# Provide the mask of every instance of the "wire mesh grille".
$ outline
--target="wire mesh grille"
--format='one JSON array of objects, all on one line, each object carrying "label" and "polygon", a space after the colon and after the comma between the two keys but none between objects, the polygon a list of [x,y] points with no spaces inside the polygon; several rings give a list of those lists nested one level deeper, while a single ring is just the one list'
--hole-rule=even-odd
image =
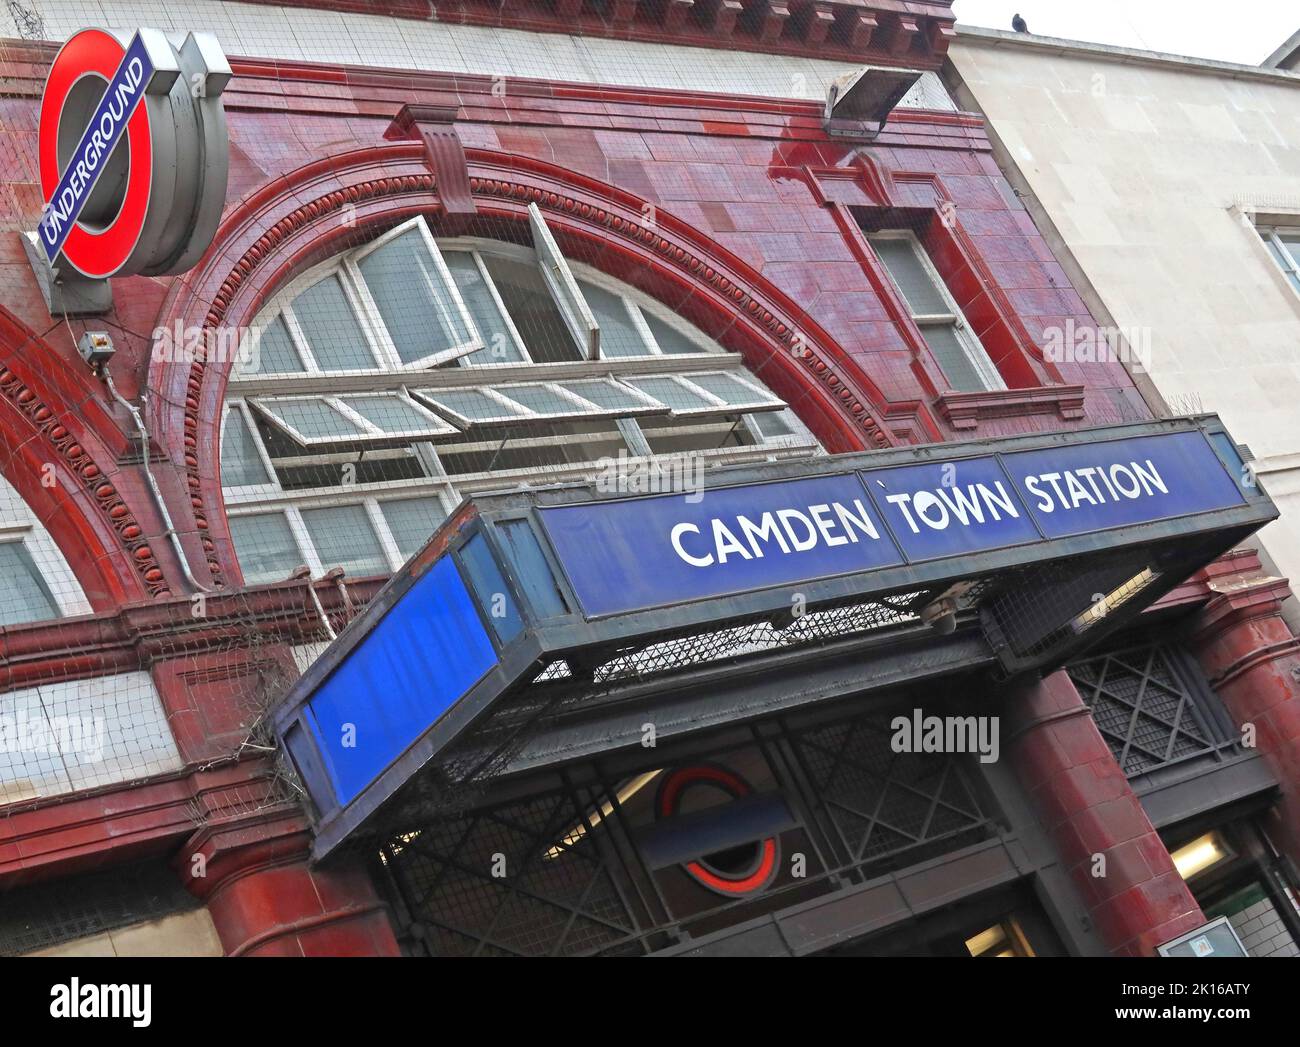
[{"label": "wire mesh grille", "polygon": [[891,747],[889,719],[884,717],[865,717],[850,722],[812,729],[795,735],[795,747],[808,772],[818,802],[829,815],[854,865],[876,868],[882,864],[910,863],[987,835],[986,817],[956,761],[950,754],[895,753]]},{"label": "wire mesh grille", "polygon": [[1198,710],[1196,694],[1179,677],[1172,664],[1169,650],[1157,644],[1091,658],[1066,667],[1106,742],[1125,773],[1131,776],[1213,748],[1215,743]]},{"label": "wire mesh grille", "polygon": [[201,904],[184,890],[174,872],[163,863],[154,862],[105,870],[0,892],[0,956],[20,955],[163,916],[196,908]]},{"label": "wire mesh grille", "polygon": [[[693,750],[676,766],[671,748],[658,758],[666,762],[647,771],[600,772],[601,784],[581,789],[548,788],[519,800],[405,822],[380,843],[377,871],[418,949],[439,955],[525,955],[637,953],[661,947],[687,926],[712,930],[834,888],[833,870],[860,880],[987,838],[994,830],[955,754],[894,753],[890,743],[889,715],[877,714],[803,728],[772,719],[746,729],[758,745],[739,746],[735,740],[706,753]],[[643,849],[652,798],[673,766],[744,767],[744,776],[762,792],[779,794],[790,809],[816,808],[826,820],[792,828],[816,873],[809,880],[779,880],[779,886],[742,899],[686,894]],[[772,755],[785,744],[804,774],[792,776]]]}]

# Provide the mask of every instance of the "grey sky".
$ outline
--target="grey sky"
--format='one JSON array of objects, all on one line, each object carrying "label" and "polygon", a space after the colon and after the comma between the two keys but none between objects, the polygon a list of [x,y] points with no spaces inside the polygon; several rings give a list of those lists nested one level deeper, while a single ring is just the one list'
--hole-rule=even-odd
[{"label": "grey sky", "polygon": [[987,0],[952,0],[959,24],[1010,30],[1013,13],[1021,13],[1033,34],[1146,49],[1255,65],[1260,63],[1300,27],[1300,6],[1293,0],[1242,0],[1226,5],[1218,0]]}]

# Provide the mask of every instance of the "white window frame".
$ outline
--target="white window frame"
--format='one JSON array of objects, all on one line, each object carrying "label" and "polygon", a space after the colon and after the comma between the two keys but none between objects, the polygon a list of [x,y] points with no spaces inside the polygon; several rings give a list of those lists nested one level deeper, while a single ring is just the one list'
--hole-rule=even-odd
[{"label": "white window frame", "polygon": [[[336,396],[312,394],[277,396],[255,396],[248,399],[247,404],[269,423],[305,449],[348,447],[360,444],[397,443],[429,439],[439,436],[453,435],[456,431],[444,419],[408,395],[403,387],[399,390],[342,393]],[[361,430],[360,434],[346,434],[335,437],[308,437],[276,414],[274,408],[278,403],[309,402],[323,402]],[[399,400],[430,421],[433,430],[411,430],[392,432],[382,429],[347,404],[343,398],[351,396],[385,397]]]},{"label": "white window frame", "polygon": [[[510,337],[521,357],[520,361],[502,361],[483,363],[470,363],[468,354],[460,358],[462,366],[468,368],[517,367],[523,364],[539,366],[533,359],[521,334],[518,329],[482,256],[484,252],[476,245],[491,242],[466,237],[445,241],[440,248],[445,256],[449,252],[468,254],[488,290],[498,312],[505,324]],[[509,257],[515,252],[487,251]],[[486,349],[490,354],[490,348],[484,339]]]},{"label": "white window frame", "polygon": [[557,307],[569,328],[576,343],[586,359],[594,361],[600,358],[600,329],[593,312],[582,293],[567,260],[560,250],[539,208],[533,201],[528,208],[529,218],[538,267]]},{"label": "white window frame", "polygon": [[236,412],[242,421],[255,446],[257,455],[270,481],[266,484],[246,485],[222,485],[224,491],[241,496],[254,496],[262,494],[278,494],[282,490],[272,460],[263,443],[251,410],[243,399],[229,399],[223,406],[220,429],[218,435],[219,463],[224,455],[224,432],[230,412]]},{"label": "white window frame", "polygon": [[0,542],[18,542],[25,548],[41,582],[52,598],[58,618],[92,613],[93,609],[69,563],[56,542],[25,500],[4,478],[0,476]]},{"label": "white window frame", "polygon": [[1288,278],[1288,282],[1296,292],[1300,294],[1300,259],[1296,257],[1300,252],[1300,243],[1291,246],[1281,239],[1284,234],[1300,238],[1300,225],[1292,226],[1280,225],[1257,226],[1260,237],[1275,248],[1268,252],[1272,261]]},{"label": "white window frame", "polygon": [[[358,299],[382,347],[386,358],[384,370],[419,371],[465,356],[484,348],[485,344],[462,297],[459,289],[423,216],[417,216],[388,231],[376,239],[344,256],[342,263],[354,283]],[[412,230],[417,230],[447,291],[469,337],[467,342],[430,353],[410,362],[402,362],[377,304],[370,291],[360,268],[361,261]],[[427,287],[428,292],[435,307],[448,323],[449,328],[455,328],[454,320],[437,288]]]},{"label": "white window frame", "polygon": [[677,418],[692,418],[711,417],[719,415],[747,414],[788,409],[789,405],[764,387],[760,387],[744,372],[728,370],[700,372],[699,377],[722,375],[739,382],[754,391],[758,399],[750,405],[734,405],[725,401],[705,388],[694,383],[691,376],[665,374],[640,376],[632,375],[627,376],[628,383],[647,378],[667,379],[684,388],[690,393],[701,397],[710,402],[710,406],[694,408],[678,407],[666,403],[671,416]]},{"label": "white window frame", "polygon": [[[949,312],[937,314],[914,314],[910,305],[883,260],[876,256],[882,268],[894,284],[898,296],[913,321],[923,331],[930,326],[951,326],[977,376],[984,386],[983,391],[1001,391],[1007,388],[1005,381],[970,325],[918,237],[909,230],[883,230],[867,234],[868,243],[877,239],[901,240],[907,242],[935,287],[949,308]],[[930,352],[935,364],[942,370],[942,365],[936,354]]]}]

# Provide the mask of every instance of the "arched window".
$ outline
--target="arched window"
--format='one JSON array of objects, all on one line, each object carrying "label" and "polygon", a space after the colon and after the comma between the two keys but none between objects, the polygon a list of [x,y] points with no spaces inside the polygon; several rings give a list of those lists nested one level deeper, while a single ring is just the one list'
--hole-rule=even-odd
[{"label": "arched window", "polygon": [[38,517],[9,483],[0,477],[0,627],[79,614],[90,613],[92,609],[68,564]]},{"label": "arched window", "polygon": [[563,257],[538,213],[533,212],[534,249],[500,241],[434,238],[420,217],[299,277],[260,313],[231,378],[222,425],[222,479],[232,535],[247,583],[280,580],[305,563],[316,575],[339,565],[354,576],[391,573],[414,553],[461,498],[478,490],[606,478],[628,492],[661,490],[664,477],[717,464],[819,452],[816,441],[788,407],[747,370],[739,357],[637,290]]}]

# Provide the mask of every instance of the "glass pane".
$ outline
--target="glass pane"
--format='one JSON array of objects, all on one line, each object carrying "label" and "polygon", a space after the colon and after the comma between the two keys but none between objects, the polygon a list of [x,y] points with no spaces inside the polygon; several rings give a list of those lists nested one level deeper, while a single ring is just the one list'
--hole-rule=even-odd
[{"label": "glass pane", "polygon": [[870,242],[911,309],[914,315],[939,314],[951,313],[952,308],[924,266],[909,239],[876,239],[872,238]]},{"label": "glass pane", "polygon": [[1285,234],[1278,236],[1289,253],[1294,266],[1300,267],[1300,235]]},{"label": "glass pane", "polygon": [[582,359],[574,339],[535,266],[527,265],[497,256],[484,254],[483,259],[501,297],[534,362],[556,362]]},{"label": "glass pane", "polygon": [[793,435],[794,429],[786,419],[786,411],[756,413],[749,416],[765,438],[775,438]]},{"label": "glass pane", "polygon": [[776,397],[755,390],[731,375],[723,374],[690,375],[689,381],[721,399],[728,404],[743,405],[775,401]]},{"label": "glass pane", "polygon": [[440,405],[452,412],[473,421],[519,417],[522,413],[489,397],[480,391],[469,389],[459,390],[419,390],[419,394],[436,406]]},{"label": "glass pane", "polygon": [[447,514],[438,499],[433,497],[416,498],[380,501],[379,505],[395,541],[402,555],[408,558],[417,552],[446,518]]},{"label": "glass pane", "polygon": [[230,516],[229,523],[232,537],[245,581],[252,584],[285,579],[305,561],[286,518],[282,512],[241,516]]},{"label": "glass pane", "polygon": [[553,390],[541,385],[505,387],[497,390],[507,397],[542,415],[579,415],[587,413],[587,409],[568,400]]},{"label": "glass pane", "polygon": [[58,618],[61,613],[24,543],[20,541],[0,542],[0,626]]},{"label": "glass pane", "polygon": [[321,369],[327,371],[375,369],[376,363],[366,341],[361,325],[345,295],[337,276],[331,276],[307,289],[293,301],[293,312]]},{"label": "glass pane", "polygon": [[590,283],[579,281],[580,288],[595,316],[600,329],[600,352],[602,357],[614,358],[650,355],[650,349],[644,341],[631,320],[623,298]]},{"label": "glass pane", "polygon": [[562,383],[564,388],[608,410],[629,411],[633,412],[654,410],[654,406],[647,403],[628,389],[607,381],[580,381]]},{"label": "glass pane", "polygon": [[341,565],[350,576],[365,576],[389,573],[390,568],[364,506],[353,505],[302,510],[302,516],[324,570]]},{"label": "glass pane", "polygon": [[683,335],[673,327],[652,315],[647,310],[641,310],[660,349],[665,354],[697,354],[706,351],[703,347]]},{"label": "glass pane", "polygon": [[242,374],[266,374],[301,373],[304,369],[283,318],[278,317],[264,328],[256,343],[255,355],[239,369]]},{"label": "glass pane", "polygon": [[442,432],[448,428],[427,417],[406,400],[398,396],[373,395],[369,396],[348,396],[339,398],[343,403],[382,430],[394,433],[425,432]]},{"label": "glass pane", "polygon": [[359,267],[402,362],[411,363],[469,342],[472,338],[420,232],[413,229],[365,256],[359,263]]},{"label": "glass pane", "polygon": [[471,538],[461,550],[460,557],[470,575],[473,589],[482,610],[487,614],[499,641],[506,644],[516,637],[522,629],[522,622],[513,597],[485,540],[480,532]]},{"label": "glass pane", "polygon": [[233,407],[228,411],[223,428],[221,446],[221,473],[223,486],[232,487],[268,484],[272,482],[259,454],[254,438],[250,432],[241,411]]},{"label": "glass pane", "polygon": [[955,326],[950,324],[924,325],[922,333],[932,353],[940,365],[952,388],[958,391],[981,391],[988,387],[969,357],[966,347],[958,335]]},{"label": "glass pane", "polygon": [[638,388],[675,411],[708,410],[717,410],[716,405],[696,392],[667,377],[639,377],[626,379],[627,384]]},{"label": "glass pane", "polygon": [[498,306],[472,255],[464,251],[447,251],[444,257],[484,343],[485,347],[459,359],[459,363],[463,366],[510,362],[522,362],[524,358],[518,347]]},{"label": "glass pane", "polygon": [[273,414],[308,440],[337,439],[364,435],[362,430],[354,423],[321,399],[307,399],[294,401],[258,402],[259,406]]}]

